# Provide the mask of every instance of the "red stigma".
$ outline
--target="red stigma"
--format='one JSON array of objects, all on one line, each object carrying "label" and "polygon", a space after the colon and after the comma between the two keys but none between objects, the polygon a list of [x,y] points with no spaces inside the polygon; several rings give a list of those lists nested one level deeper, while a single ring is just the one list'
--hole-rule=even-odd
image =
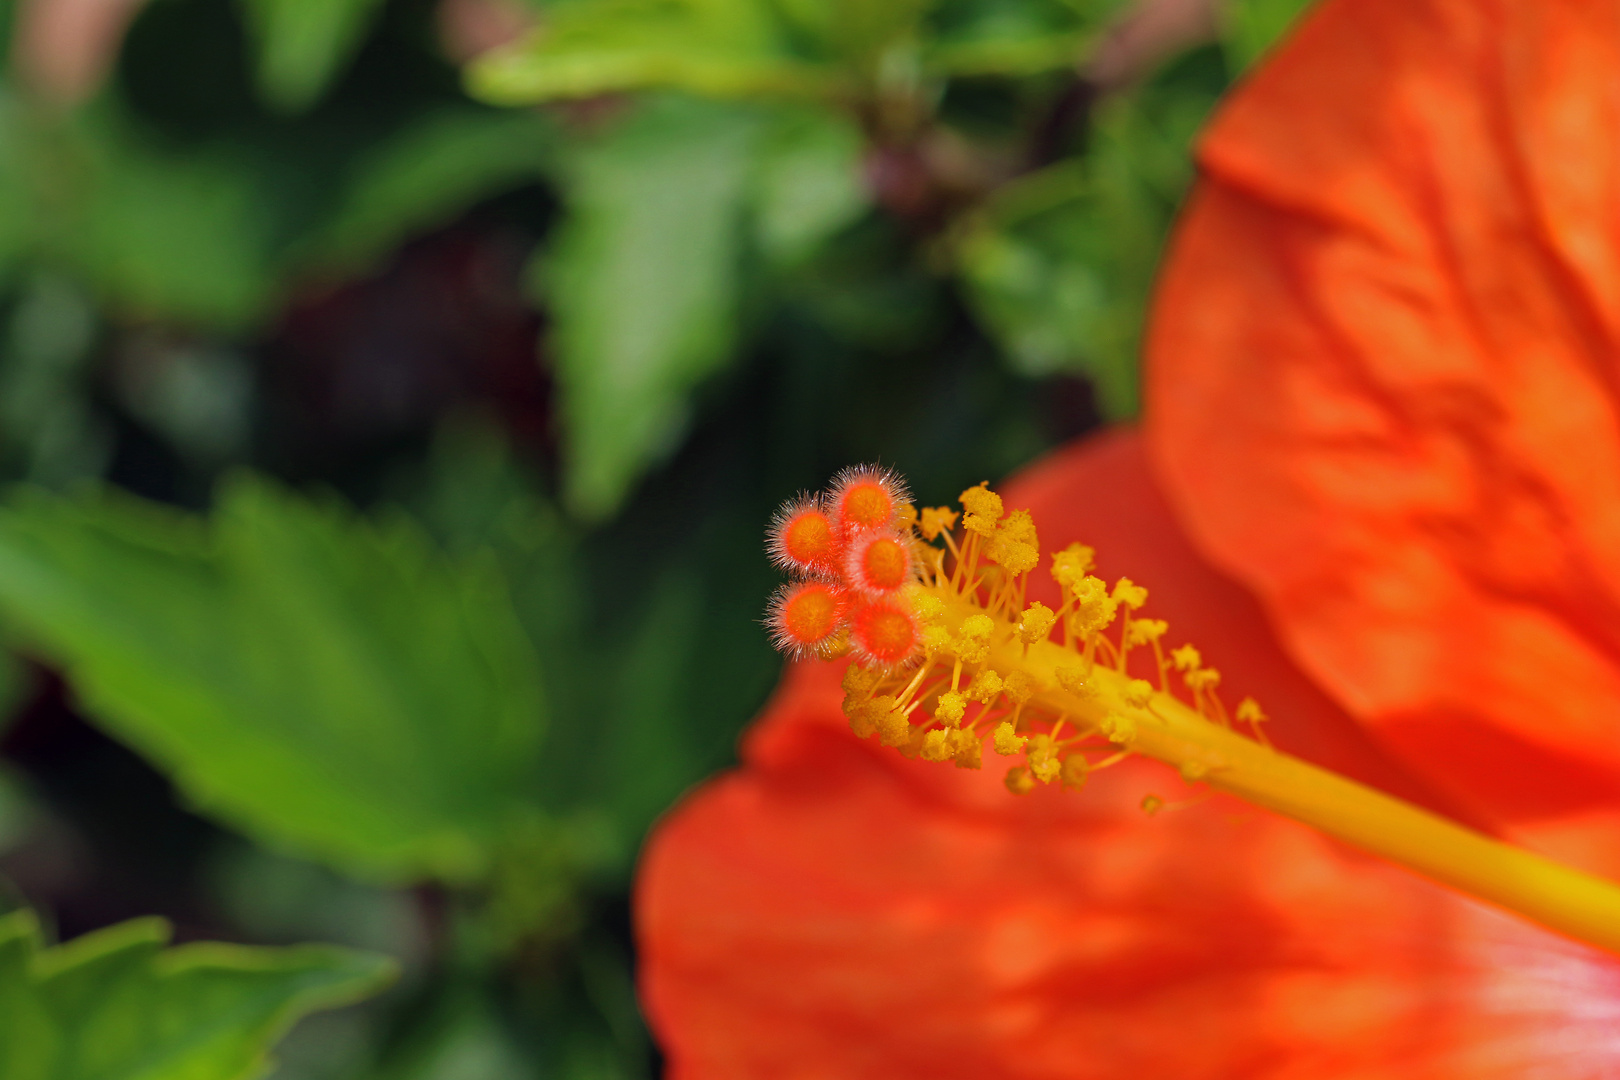
[{"label": "red stigma", "polygon": [[866,533],[855,540],[846,556],[845,571],[850,584],[865,592],[875,594],[892,593],[913,578],[911,547],[902,536],[891,531]]},{"label": "red stigma", "polygon": [[900,508],[909,498],[904,483],[896,473],[874,466],[861,466],[844,470],[834,481],[831,491],[831,505],[846,536],[854,536],[869,530],[889,527],[897,521]]},{"label": "red stigma", "polygon": [[855,612],[852,622],[852,644],[857,654],[868,666],[889,667],[902,663],[914,654],[919,644],[920,634],[915,618],[906,607],[892,600],[882,599],[865,604]]},{"label": "red stigma", "polygon": [[776,648],[797,657],[817,654],[835,639],[844,619],[845,601],[841,592],[834,586],[821,582],[805,582],[783,587],[773,600],[766,619]]},{"label": "red stigma", "polygon": [[824,574],[836,573],[840,553],[837,532],[831,518],[821,507],[820,500],[812,496],[804,496],[784,506],[773,521],[769,534],[768,550],[774,562],[785,569]]}]

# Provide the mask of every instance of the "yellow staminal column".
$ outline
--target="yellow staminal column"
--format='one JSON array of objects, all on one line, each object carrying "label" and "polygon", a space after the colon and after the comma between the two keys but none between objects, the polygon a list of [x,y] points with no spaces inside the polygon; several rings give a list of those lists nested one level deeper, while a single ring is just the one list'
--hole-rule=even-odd
[{"label": "yellow staminal column", "polygon": [[1030,704],[1103,733],[1118,747],[1174,766],[1188,781],[1197,781],[1293,819],[1471,895],[1516,912],[1563,934],[1620,954],[1620,887],[1480,834],[1407,803],[1270,748],[1208,720],[1178,699],[1099,664],[1092,668],[1080,693],[1058,688],[1058,670],[1075,666],[1075,653],[1049,641],[1025,647],[1008,634],[992,651],[990,665],[1001,671],[1024,669],[1040,687]]}]

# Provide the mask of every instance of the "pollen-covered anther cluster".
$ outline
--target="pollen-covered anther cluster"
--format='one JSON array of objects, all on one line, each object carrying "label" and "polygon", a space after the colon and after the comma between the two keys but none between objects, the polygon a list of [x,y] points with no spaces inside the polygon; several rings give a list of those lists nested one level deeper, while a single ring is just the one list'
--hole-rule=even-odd
[{"label": "pollen-covered anther cluster", "polygon": [[[1194,723],[1232,726],[1217,693],[1220,677],[1190,644],[1165,652],[1166,621],[1138,616],[1149,590],[1124,577],[1110,585],[1094,574],[1094,551],[1077,543],[1051,555],[1048,568],[1061,596],[1057,608],[1027,598],[1029,577],[1041,560],[1036,524],[1026,510],[1006,511],[1000,496],[983,483],[961,493],[961,513],[946,507],[912,508],[901,478],[876,466],[844,470],[825,494],[801,496],[784,507],[771,526],[770,553],[797,578],[773,599],[769,620],[778,647],[797,657],[853,655],[844,680],[844,711],[858,737],[876,737],[907,756],[981,769],[985,739],[997,755],[1016,759],[1005,775],[1007,789],[1019,795],[1051,783],[1077,790],[1096,772],[1141,749],[1160,709],[1192,710]],[[1220,762],[1198,758],[1170,761],[1189,783],[1206,778]],[[1263,711],[1247,698],[1235,714],[1262,741]],[[1178,672],[1188,701],[1175,697],[1171,671]]]}]

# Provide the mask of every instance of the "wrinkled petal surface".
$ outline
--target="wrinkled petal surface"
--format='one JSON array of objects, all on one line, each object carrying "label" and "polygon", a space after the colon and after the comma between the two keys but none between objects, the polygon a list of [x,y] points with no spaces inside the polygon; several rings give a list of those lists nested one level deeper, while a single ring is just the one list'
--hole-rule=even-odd
[{"label": "wrinkled petal surface", "polygon": [[[1144,793],[1196,799],[1166,768],[1140,760],[1096,774],[1082,793],[1045,788],[1021,799],[1004,791],[993,754],[982,773],[917,762],[852,735],[840,711],[839,667],[796,664],[744,746],[744,767],[701,788],[665,820],[648,843],[636,894],[644,1005],[677,1080],[1047,1078],[1330,1080],[1349,1077],[1589,1080],[1620,1074],[1620,964],[1499,915],[1276,817],[1218,798],[1147,816],[1137,808]],[[1236,693],[1254,692],[1277,718],[1272,737],[1312,757],[1421,798],[1424,791],[1377,755],[1355,724],[1288,665],[1248,596],[1196,560],[1152,484],[1138,438],[1115,434],[1054,456],[1006,491],[1009,506],[1029,506],[1048,550],[1077,539],[1098,545],[1102,572],[1129,574],[1152,590],[1146,612],[1170,619],[1172,641],[1193,638]]]},{"label": "wrinkled petal surface", "polygon": [[1168,491],[1202,551],[1260,595],[1301,667],[1425,778],[1503,833],[1598,873],[1620,878],[1620,96],[1620,6],[1609,0],[1328,0],[1228,104],[1201,146],[1205,177],[1184,216],[1161,279],[1149,342],[1149,440]]}]

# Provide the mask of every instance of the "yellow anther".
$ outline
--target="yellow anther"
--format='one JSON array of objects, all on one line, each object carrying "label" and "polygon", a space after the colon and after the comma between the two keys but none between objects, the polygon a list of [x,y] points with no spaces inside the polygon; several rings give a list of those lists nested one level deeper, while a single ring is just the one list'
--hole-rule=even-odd
[{"label": "yellow anther", "polygon": [[1260,723],[1269,719],[1255,699],[1251,697],[1245,697],[1238,705],[1235,712],[1236,719],[1241,722],[1252,723]]},{"label": "yellow anther", "polygon": [[1141,679],[1132,679],[1126,685],[1123,692],[1123,697],[1129,705],[1140,708],[1145,706],[1151,701],[1154,691],[1150,683]]},{"label": "yellow anther", "polygon": [[966,512],[962,522],[965,529],[989,538],[993,536],[1004,510],[1001,497],[989,489],[986,481],[975,487],[967,489],[960,495],[960,501]]},{"label": "yellow anther", "polygon": [[1042,783],[1049,783],[1058,776],[1061,770],[1061,763],[1057,757],[1053,739],[1048,734],[1043,733],[1033,736],[1025,758],[1034,777]]},{"label": "yellow anther", "polygon": [[1156,795],[1148,794],[1141,800],[1140,807],[1144,812],[1151,816],[1154,815],[1164,807],[1164,800]]},{"label": "yellow anther", "polygon": [[876,714],[876,726],[883,745],[897,747],[907,744],[912,739],[912,727],[906,715],[894,707],[894,701],[892,697],[885,696],[876,700],[885,703]]},{"label": "yellow anther", "polygon": [[917,525],[919,518],[918,509],[913,503],[905,502],[899,506],[897,513],[897,526],[903,530],[909,529]]},{"label": "yellow anther", "polygon": [[1190,644],[1185,644],[1171,652],[1171,660],[1178,671],[1190,671],[1197,670],[1202,664],[1201,656],[1198,650]]},{"label": "yellow anther", "polygon": [[920,645],[926,653],[933,653],[947,650],[951,647],[952,636],[946,628],[940,625],[925,625],[920,638]]},{"label": "yellow anther", "polygon": [[954,747],[950,731],[942,729],[934,729],[926,732],[920,754],[925,761],[938,762],[944,761],[952,757],[954,753]]},{"label": "yellow anther", "polygon": [[1165,620],[1145,619],[1136,619],[1130,623],[1127,635],[1127,644],[1132,647],[1149,644],[1160,639],[1169,627]]},{"label": "yellow anther", "polygon": [[982,768],[982,744],[979,736],[967,730],[957,729],[951,733],[953,744],[953,759],[957,768],[978,769]]},{"label": "yellow anther", "polygon": [[1003,691],[1003,681],[998,673],[993,670],[986,669],[977,674],[965,692],[968,699],[977,702],[988,704]]},{"label": "yellow anther", "polygon": [[869,699],[852,692],[846,695],[843,704],[843,711],[850,721],[852,730],[859,738],[866,738],[883,729],[884,716],[894,710],[896,699],[890,695]]},{"label": "yellow anther", "polygon": [[1023,704],[1030,700],[1036,689],[1035,679],[1028,672],[1020,668],[1009,673],[1003,680],[1003,692],[1010,701],[1017,705]]},{"label": "yellow anther", "polygon": [[1089,774],[1090,768],[1089,764],[1082,754],[1072,754],[1062,761],[1061,779],[1063,788],[1070,790],[1077,790],[1083,787]]},{"label": "yellow anther", "polygon": [[949,532],[953,529],[960,514],[947,507],[930,507],[921,509],[919,529],[925,540],[933,541],[942,533]]},{"label": "yellow anther", "polygon": [[1099,730],[1109,741],[1118,745],[1125,745],[1134,740],[1137,734],[1137,729],[1135,721],[1128,717],[1113,715],[1104,718],[1099,724]]},{"label": "yellow anther", "polygon": [[1067,591],[1087,575],[1094,565],[1094,548],[1078,543],[1072,543],[1068,547],[1052,556],[1051,574],[1063,590]]},{"label": "yellow anther", "polygon": [[1030,793],[1034,787],[1034,781],[1028,768],[1021,766],[1012,766],[1005,775],[1004,783],[1008,790],[1015,795],[1024,795]]},{"label": "yellow anther", "polygon": [[934,711],[935,718],[952,726],[959,724],[965,712],[966,701],[962,693],[954,691],[949,691],[940,695]]},{"label": "yellow anther", "polygon": [[1087,576],[1074,584],[1070,591],[1077,605],[1071,623],[1075,632],[1083,637],[1103,630],[1113,621],[1119,603],[1108,595],[1106,583],[1095,577]]},{"label": "yellow anther", "polygon": [[881,672],[852,663],[847,667],[842,680],[842,688],[849,694],[865,694],[879,684],[883,677]]},{"label": "yellow anther", "polygon": [[1017,629],[1018,638],[1025,644],[1032,644],[1047,639],[1056,619],[1055,613],[1043,604],[1034,601],[1023,613]]},{"label": "yellow anther", "polygon": [[1091,697],[1092,692],[1087,685],[1086,674],[1084,669],[1078,665],[1071,664],[1058,667],[1054,671],[1054,675],[1060,687],[1067,692]]},{"label": "yellow anther", "polygon": [[1004,543],[992,543],[988,555],[990,559],[1000,565],[1009,573],[1015,576],[1025,574],[1034,568],[1039,562],[1039,549],[1034,545],[1020,542]]},{"label": "yellow anther", "polygon": [[916,583],[910,583],[903,590],[904,597],[918,621],[926,626],[937,623],[944,616],[945,604],[941,598]]},{"label": "yellow anther", "polygon": [[1148,595],[1147,589],[1134,583],[1127,577],[1121,577],[1116,583],[1111,597],[1117,602],[1124,604],[1133,610],[1140,609],[1146,602]]},{"label": "yellow anther", "polygon": [[999,755],[1007,756],[1021,752],[1029,740],[1028,737],[1017,735],[1012,721],[1002,721],[993,732],[994,748]]},{"label": "yellow anther", "polygon": [[1212,690],[1220,683],[1220,674],[1218,670],[1213,668],[1206,668],[1188,672],[1184,677],[1187,686],[1196,691]]},{"label": "yellow anther", "polygon": [[1188,783],[1194,783],[1206,777],[1209,772],[1208,766],[1203,762],[1195,760],[1187,760],[1180,764],[1178,770],[1183,780]]},{"label": "yellow anther", "polygon": [[988,659],[989,653],[988,643],[963,638],[956,640],[953,644],[953,652],[965,662],[971,664],[983,663]]},{"label": "yellow anther", "polygon": [[989,652],[989,642],[995,628],[995,622],[988,616],[982,613],[972,615],[963,621],[958,635],[953,644],[952,649],[964,662],[974,664],[982,663],[987,659]]},{"label": "yellow anther", "polygon": [[1036,526],[1030,513],[1026,510],[1015,510],[1008,515],[1005,521],[1001,522],[997,531],[997,539],[1008,542],[1027,544],[1038,547],[1039,543]]},{"label": "yellow anther", "polygon": [[1013,575],[1021,575],[1033,569],[1039,563],[1039,543],[1036,527],[1028,511],[1019,510],[1013,512],[997,529],[987,548],[987,556]]}]

